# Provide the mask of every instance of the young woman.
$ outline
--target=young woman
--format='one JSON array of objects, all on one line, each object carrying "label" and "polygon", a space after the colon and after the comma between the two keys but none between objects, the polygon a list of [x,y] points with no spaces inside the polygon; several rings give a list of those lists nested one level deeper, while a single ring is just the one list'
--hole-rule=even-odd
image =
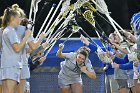
[{"label": "young woman", "polygon": [[[38,42],[34,43],[34,39],[32,34],[28,40],[29,47],[27,44],[26,44],[22,50],[21,56],[22,58],[22,64],[23,66],[21,70],[20,82],[18,86],[18,93],[24,93],[25,86],[26,80],[27,79],[31,78],[30,77],[30,73],[28,65],[27,51],[29,50],[36,49],[41,43],[45,36],[43,35],[45,34],[41,34],[41,37],[40,37]],[[22,22],[25,17],[25,14],[23,10],[16,4],[14,4],[13,6],[12,4],[12,9],[19,12],[22,19],[21,23],[20,24],[20,25],[15,28],[17,35],[20,41],[22,40],[25,35],[25,34],[28,29],[27,30],[26,26],[24,26],[23,27]]]},{"label": "young woman", "polygon": [[[126,71],[118,68],[115,68],[114,71],[114,76],[116,81],[117,81],[119,88],[119,93],[128,93],[129,92],[127,78],[128,80],[128,77]],[[125,56],[123,55],[128,53],[128,51],[124,48],[122,48],[119,36],[117,34],[113,33],[111,33],[109,37],[110,41],[113,45],[112,47],[114,48],[115,52],[114,52],[117,56],[121,57]],[[95,51],[97,50],[96,46],[90,43],[89,42],[89,41],[84,38],[81,37],[81,41],[85,44],[91,49]],[[112,93],[114,93],[113,91]]]},{"label": "young woman", "polygon": [[[129,92],[129,88],[130,88],[134,85],[130,85],[130,82],[128,81],[130,74],[126,73],[129,72],[120,68],[115,68],[114,73],[115,80],[116,80],[119,86],[119,93],[128,93]],[[127,47],[128,48],[123,42],[121,42],[119,37],[116,33],[112,33],[109,38],[110,38],[110,41],[113,45],[112,46],[115,51],[114,53],[117,54],[115,55],[121,58],[125,56],[125,54],[129,54],[128,53]],[[132,67],[131,70],[132,72]]]},{"label": "young woman", "polygon": [[21,41],[19,39],[16,33],[15,28],[19,25],[21,21],[20,16],[20,12],[14,10],[10,8],[7,8],[4,13],[3,18],[3,20],[2,25],[4,29],[3,28],[2,41],[2,51],[1,60],[2,76],[2,82],[6,88],[5,90],[4,88],[4,93],[14,93],[15,91],[15,89],[20,80],[20,74],[22,66],[21,59],[21,51],[25,45],[27,41],[31,34],[31,31],[29,30],[25,32],[25,35]]},{"label": "young woman", "polygon": [[[111,63],[105,63],[105,65],[103,69],[104,70],[106,75],[105,76],[105,89],[106,93],[119,93],[118,89],[118,85],[116,80],[114,78],[114,68],[111,67]],[[97,47],[93,44],[88,41],[85,37],[81,35],[80,39],[81,39],[82,42],[90,48],[92,52],[93,52],[97,51]],[[108,51],[114,52],[112,48],[108,46],[107,45],[108,49],[107,47]],[[103,50],[105,49],[103,48],[102,48]]]},{"label": "young woman", "polygon": [[58,82],[59,86],[61,89],[61,93],[70,93],[71,90],[74,93],[83,93],[82,86],[81,72],[85,73],[87,76],[93,79],[97,78],[96,77],[96,75],[94,71],[91,63],[89,59],[88,58],[88,52],[89,52],[87,48],[80,48],[77,52],[73,53],[62,53],[62,51],[64,47],[64,45],[62,44],[59,45],[59,50],[57,52],[57,56],[61,58],[64,58],[65,60],[65,61],[61,63],[61,69],[58,76]]}]

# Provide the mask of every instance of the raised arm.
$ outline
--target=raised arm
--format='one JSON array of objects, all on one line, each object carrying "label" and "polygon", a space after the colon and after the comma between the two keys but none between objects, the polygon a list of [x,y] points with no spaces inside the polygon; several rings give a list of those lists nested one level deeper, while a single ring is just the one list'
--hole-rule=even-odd
[{"label": "raised arm", "polygon": [[62,44],[59,44],[59,50],[58,50],[56,55],[61,58],[66,58],[66,54],[62,53],[63,47],[64,49],[64,44],[60,43]]},{"label": "raised arm", "polygon": [[95,52],[96,50],[97,52],[97,47],[93,44],[88,41],[82,34],[80,38],[83,43],[91,49],[91,51]]},{"label": "raised arm", "polygon": [[133,69],[133,62],[129,62],[125,64],[120,64],[112,63],[112,67],[115,68],[119,68],[123,70],[126,70]]}]

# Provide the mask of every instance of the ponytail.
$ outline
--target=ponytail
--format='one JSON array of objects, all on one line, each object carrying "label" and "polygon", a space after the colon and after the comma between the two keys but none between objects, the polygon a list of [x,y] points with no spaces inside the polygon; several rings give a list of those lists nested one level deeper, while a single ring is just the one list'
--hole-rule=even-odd
[{"label": "ponytail", "polygon": [[8,26],[10,22],[11,17],[14,16],[18,15],[20,14],[16,11],[15,11],[12,9],[8,7],[9,8],[5,9],[2,20],[2,27],[4,28]]},{"label": "ponytail", "polygon": [[26,16],[24,12],[25,11],[21,9],[18,4],[14,4],[13,3],[12,8],[14,11],[18,11],[19,12],[21,17],[23,18],[27,17]]}]

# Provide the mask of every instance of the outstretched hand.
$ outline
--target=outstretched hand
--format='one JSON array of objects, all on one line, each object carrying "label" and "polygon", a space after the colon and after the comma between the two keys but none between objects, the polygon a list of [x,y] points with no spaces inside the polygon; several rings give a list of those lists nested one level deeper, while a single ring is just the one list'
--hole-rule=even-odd
[{"label": "outstretched hand", "polygon": [[119,64],[113,63],[111,63],[113,69],[114,68],[119,68]]},{"label": "outstretched hand", "polygon": [[82,35],[81,34],[80,38],[83,43],[88,46],[89,45],[89,41]]},{"label": "outstretched hand", "polygon": [[87,71],[87,67],[85,66],[83,66],[80,68],[81,72],[86,73]]}]

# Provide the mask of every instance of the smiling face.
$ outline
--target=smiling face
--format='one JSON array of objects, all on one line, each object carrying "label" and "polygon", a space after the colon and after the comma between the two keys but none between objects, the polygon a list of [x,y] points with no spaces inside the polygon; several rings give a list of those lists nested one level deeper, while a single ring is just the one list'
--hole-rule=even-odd
[{"label": "smiling face", "polygon": [[77,53],[76,60],[79,64],[80,64],[84,62],[85,62],[86,58],[86,56],[84,56],[84,55],[79,53],[78,55]]}]

